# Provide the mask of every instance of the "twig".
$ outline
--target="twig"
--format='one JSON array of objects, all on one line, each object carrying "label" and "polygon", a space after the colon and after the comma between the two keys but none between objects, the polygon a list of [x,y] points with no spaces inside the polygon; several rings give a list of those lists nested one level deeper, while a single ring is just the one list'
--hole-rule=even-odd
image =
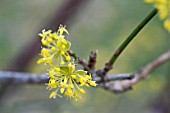
[{"label": "twig", "polygon": [[[130,80],[134,78],[134,75],[133,74],[129,74],[125,73],[126,74],[110,74],[105,76],[104,78],[104,82],[108,82],[115,81],[120,80],[118,81],[123,80]],[[98,83],[102,83],[103,82],[101,78],[102,77],[97,77],[99,76],[95,77],[94,76],[94,81],[96,81]]]},{"label": "twig", "polygon": [[124,92],[132,88],[133,85],[144,79],[153,71],[158,67],[160,66],[169,60],[170,60],[170,50],[168,51],[167,52],[163,54],[155,60],[152,62],[148,64],[144,67],[143,68],[138,70],[133,79],[120,82],[111,83],[107,83],[106,88],[107,89],[113,92]]},{"label": "twig", "polygon": [[157,13],[158,12],[156,8],[152,10],[151,13],[146,16],[142,22],[141,20],[141,24],[140,22],[138,26],[137,24],[137,26],[130,34],[125,40],[116,50],[111,58],[108,63],[106,63],[104,68],[101,70],[99,71],[103,73],[101,74],[104,75],[110,70],[111,70],[113,65],[117,59],[123,51],[128,45],[142,29]]},{"label": "twig", "polygon": [[[154,70],[158,67],[160,66],[169,60],[170,60],[170,49],[169,51],[163,54],[155,60],[152,62],[148,64],[137,72],[134,76],[131,74],[122,74],[112,75],[108,75],[104,77],[105,81],[104,84],[101,80],[101,78],[94,78],[94,81],[95,79],[97,83],[106,89],[115,93],[118,93],[127,91],[133,88],[132,87],[132,86],[145,78]],[[47,75],[38,75],[40,76],[33,74],[24,73],[18,72],[0,72],[0,82],[12,81],[12,83],[19,84],[39,84],[48,82],[48,80]],[[113,82],[109,82],[112,81],[115,80],[125,80],[121,82],[119,81]]]},{"label": "twig", "polygon": [[45,74],[41,75],[32,74],[28,73],[18,72],[0,72],[0,83],[4,83],[10,81],[15,84],[39,84],[43,83],[43,84],[48,82],[49,78],[48,80],[48,75]]},{"label": "twig", "polygon": [[75,59],[76,60],[78,60],[78,56],[71,50],[67,51],[69,55]]},{"label": "twig", "polygon": [[89,73],[91,70],[88,65],[87,61],[85,59],[81,58],[78,56],[77,57],[77,53],[76,55],[73,51],[69,50],[68,53],[68,54],[74,58],[79,64],[83,66],[84,70],[88,71]]},{"label": "twig", "polygon": [[91,73],[94,73],[92,71],[96,70],[95,69],[96,61],[97,55],[97,51],[91,51],[89,57],[88,66],[91,70]]},{"label": "twig", "polygon": [[[0,74],[0,83],[3,83],[7,81],[10,81],[15,84],[40,84],[44,83],[43,84],[48,82],[49,79],[47,74],[44,74],[40,75],[27,73],[21,72],[11,72],[1,71]],[[105,78],[107,82],[115,80],[126,80],[124,79],[128,80],[133,78],[133,75],[129,74],[117,74],[113,75],[109,75],[105,77]],[[93,79],[98,83],[98,84],[102,82],[101,81],[99,77],[97,77]]]}]

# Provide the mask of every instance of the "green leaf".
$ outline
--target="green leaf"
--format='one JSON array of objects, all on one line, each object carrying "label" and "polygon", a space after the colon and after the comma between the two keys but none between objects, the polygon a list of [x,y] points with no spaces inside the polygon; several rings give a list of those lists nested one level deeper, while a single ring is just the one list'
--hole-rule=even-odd
[{"label": "green leaf", "polygon": [[69,67],[67,66],[61,66],[60,69],[61,69],[61,73],[64,74],[64,75],[69,73]]},{"label": "green leaf", "polygon": [[82,70],[76,70],[78,71],[74,72],[74,74],[83,75],[87,74],[86,73],[86,71]]},{"label": "green leaf", "polygon": [[71,45],[72,44],[68,41],[67,40],[67,44],[63,44],[65,45],[65,49],[63,50],[68,51],[70,49]]}]

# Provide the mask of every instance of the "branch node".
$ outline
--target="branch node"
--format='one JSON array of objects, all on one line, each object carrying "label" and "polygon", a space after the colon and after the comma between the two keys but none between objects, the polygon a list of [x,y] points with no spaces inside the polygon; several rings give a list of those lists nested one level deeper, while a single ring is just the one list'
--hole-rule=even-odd
[{"label": "branch node", "polygon": [[88,67],[92,70],[96,69],[95,68],[97,55],[97,51],[91,51],[89,55]]}]

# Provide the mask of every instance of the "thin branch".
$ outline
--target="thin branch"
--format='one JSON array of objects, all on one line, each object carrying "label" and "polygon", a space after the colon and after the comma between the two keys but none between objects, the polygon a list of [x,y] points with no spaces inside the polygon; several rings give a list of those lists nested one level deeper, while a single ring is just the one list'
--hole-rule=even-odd
[{"label": "thin branch", "polygon": [[125,40],[116,50],[111,58],[108,63],[105,64],[105,67],[100,71],[104,74],[101,75],[105,75],[109,70],[111,70],[113,65],[117,59],[120,55],[130,43],[135,37],[142,29],[143,27],[144,29],[144,25],[145,27],[147,23],[157,14],[158,10],[156,8],[152,10],[146,17],[142,22],[141,20],[141,24],[140,22],[138,26],[137,24],[137,26],[130,34]]},{"label": "thin branch", "polygon": [[[113,92],[114,93],[118,93],[127,91],[131,89],[133,85],[144,79],[153,71],[158,67],[160,66],[169,60],[170,60],[170,49],[169,51],[163,54],[155,60],[152,62],[148,64],[137,72],[135,75],[131,74],[124,74],[110,75],[106,75],[104,78],[105,82],[101,81],[101,78],[97,77],[94,78],[98,84],[108,90]],[[47,83],[48,81],[48,75],[39,75],[26,73],[16,72],[0,72],[0,82],[12,81],[12,83],[19,84],[38,84]],[[123,80],[122,82],[118,81],[115,81],[116,80]],[[110,82],[113,81],[114,81],[116,82]]]},{"label": "thin branch", "polygon": [[155,60],[147,65],[143,68],[138,71],[135,75],[135,76],[131,81],[132,84],[134,84],[141,80],[142,80],[148,76],[149,74],[150,73],[158,67],[163,64],[169,60],[170,60],[170,50],[168,51],[167,52],[163,54]]},{"label": "thin branch", "polygon": [[79,64],[83,66],[84,70],[88,71],[89,73],[93,74],[95,67],[96,62],[97,52],[95,51],[90,52],[89,56],[89,60],[87,64],[87,61],[85,59],[81,58],[75,53],[73,51],[69,50],[68,53],[68,54],[74,58]]},{"label": "thin branch", "polygon": [[20,72],[0,72],[0,83],[4,83],[10,81],[14,84],[39,84],[43,83],[43,84],[48,82],[49,78],[48,79],[48,75],[45,74],[41,75],[32,74],[28,73]]},{"label": "thin branch", "polygon": [[89,73],[91,69],[90,69],[86,60],[82,58],[81,58],[76,54],[72,51],[70,50],[69,49],[68,54],[74,58],[79,64],[83,66],[84,70],[88,71]]},{"label": "thin branch", "polygon": [[104,77],[104,82],[101,78],[101,77],[96,76],[98,77],[94,77],[94,81],[98,82],[96,83],[101,83],[115,81],[120,80],[118,81],[123,80],[130,80],[134,78],[134,75],[130,73],[131,74],[124,73],[126,74],[109,74]]},{"label": "thin branch", "polygon": [[149,74],[157,68],[166,62],[170,60],[170,50],[160,56],[155,60],[148,64],[144,67],[143,68],[138,70],[133,79],[120,82],[108,83],[107,84],[105,87],[107,89],[113,92],[124,92],[130,89],[132,89],[132,86],[142,80],[146,78],[146,76],[147,78]]},{"label": "thin branch", "polygon": [[78,60],[79,57],[71,50],[67,51],[69,55],[75,59],[76,60]]},{"label": "thin branch", "polygon": [[88,66],[91,70],[91,73],[94,73],[92,71],[96,70],[95,69],[96,61],[97,55],[97,51],[91,51],[89,57]]},{"label": "thin branch", "polygon": [[[21,72],[13,72],[1,71],[0,74],[0,83],[5,83],[6,81],[10,81],[14,84],[43,84],[48,82],[49,78],[47,74],[37,75],[39,74],[33,74]],[[105,79],[107,82],[117,80],[126,80],[124,79],[128,80],[133,78],[134,76],[130,74],[117,74],[113,75],[109,75],[105,77]],[[101,79],[98,77],[94,78],[94,79],[97,83],[101,83]]]}]

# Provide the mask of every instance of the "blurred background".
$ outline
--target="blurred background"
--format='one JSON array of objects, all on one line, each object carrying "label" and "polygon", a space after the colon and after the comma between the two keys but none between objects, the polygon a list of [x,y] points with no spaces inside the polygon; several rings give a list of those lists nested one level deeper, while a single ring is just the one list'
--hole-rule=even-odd
[{"label": "blurred background", "polygon": [[[34,73],[38,74],[45,73],[47,68],[43,65],[37,65],[36,62],[40,56],[39,57],[40,45],[40,39],[38,36],[42,29],[48,29],[57,30],[60,23],[66,25],[70,34],[68,37],[72,44],[71,49],[83,58],[87,59],[91,50],[98,50],[97,64],[97,68],[101,68],[111,56],[116,48],[142,19],[154,8],[151,5],[145,4],[143,0],[18,0],[14,1],[10,0],[0,0],[0,67],[1,71],[20,71]],[[16,85],[9,88],[6,88],[0,85],[0,112],[3,113],[148,113],[161,103],[164,97],[170,99],[168,96],[170,91],[167,90],[169,85],[168,81],[170,77],[170,62],[167,62],[151,74],[149,78],[135,85],[132,91],[117,95],[100,88],[95,88],[87,89],[87,94],[83,96],[83,98],[77,101],[66,99],[50,99],[48,98],[50,91],[46,90],[46,86],[44,84],[40,85]],[[162,21],[156,16],[137,36],[131,43],[119,58],[115,64],[114,69],[110,73],[116,74],[117,73],[134,73],[140,68],[159,56],[162,53],[168,50],[170,46],[170,35],[163,27]],[[170,106],[170,104],[168,104],[164,101],[165,105]],[[9,83],[5,85],[8,87]]]}]

